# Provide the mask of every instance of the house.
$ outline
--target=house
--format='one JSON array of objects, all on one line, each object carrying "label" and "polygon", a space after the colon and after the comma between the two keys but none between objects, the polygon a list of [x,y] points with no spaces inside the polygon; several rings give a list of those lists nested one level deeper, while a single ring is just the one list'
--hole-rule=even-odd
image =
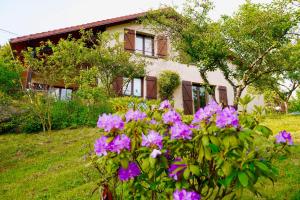
[{"label": "house", "polygon": [[[80,37],[79,31],[82,29],[89,30],[96,32],[102,31],[115,32],[120,32],[120,36],[124,41],[124,46],[125,50],[132,52],[140,53],[152,62],[146,68],[147,76],[142,78],[136,78],[129,83],[129,87],[123,88],[123,84],[124,76],[115,81],[114,88],[118,91],[123,91],[123,95],[130,95],[150,99],[158,99],[158,94],[157,77],[161,71],[168,70],[172,70],[178,72],[181,78],[182,84],[176,90],[174,94],[175,108],[183,109],[185,114],[193,114],[199,107],[203,107],[208,102],[210,97],[207,93],[202,85],[203,82],[196,66],[189,66],[176,62],[171,61],[168,59],[173,54],[170,42],[167,37],[161,34],[156,35],[150,30],[135,22],[138,18],[143,17],[146,12],[94,22],[76,26],[23,36],[11,39],[10,44],[13,50],[18,54],[29,47],[35,47],[40,45],[40,42],[50,40],[55,43],[62,38],[67,38],[70,34],[75,38]],[[208,72],[208,79],[211,85],[212,90],[216,100],[226,105],[233,105],[233,90],[220,71]],[[41,90],[46,89],[46,86],[38,82],[30,70],[23,73],[24,80],[23,84],[26,88],[30,87]],[[62,83],[58,83],[55,87],[54,92],[61,98],[65,98],[71,94],[72,88],[66,89]],[[250,110],[253,105],[263,105],[263,96],[257,96],[250,106]]]}]

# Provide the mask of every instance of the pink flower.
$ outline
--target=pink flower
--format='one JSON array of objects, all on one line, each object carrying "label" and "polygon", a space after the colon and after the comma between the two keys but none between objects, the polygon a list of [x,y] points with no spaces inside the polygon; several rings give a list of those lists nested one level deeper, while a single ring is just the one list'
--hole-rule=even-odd
[{"label": "pink flower", "polygon": [[165,101],[161,102],[159,109],[160,110],[168,109],[172,108],[171,104],[169,100],[163,100]]},{"label": "pink flower", "polygon": [[177,112],[173,110],[169,110],[169,111],[163,114],[163,120],[165,124],[173,124],[181,121],[181,117],[180,116]]},{"label": "pink flower", "polygon": [[118,153],[119,155],[122,150],[126,149],[130,151],[131,145],[130,147],[131,142],[129,137],[127,135],[124,134],[116,136],[112,142],[110,142],[107,148],[109,151]]},{"label": "pink flower", "polygon": [[176,123],[170,128],[171,134],[171,140],[176,139],[192,139],[192,132],[189,126],[185,124],[180,122],[181,123]]},{"label": "pink flower", "polygon": [[276,138],[276,143],[288,143],[290,145],[294,144],[293,143],[292,138],[290,133],[285,130],[282,131],[281,131],[275,136]]},{"label": "pink flower", "polygon": [[183,163],[181,158],[176,158],[173,163],[174,164],[171,164],[168,170],[169,174],[169,177],[173,178],[174,180],[178,180],[179,176],[181,176],[186,168],[187,166],[187,165]]},{"label": "pink flower", "polygon": [[237,112],[233,107],[227,107],[222,110],[222,111],[217,114],[216,119],[216,126],[220,128],[231,127],[235,127],[235,128],[239,127],[238,113]]},{"label": "pink flower", "polygon": [[130,110],[125,114],[126,122],[133,121],[137,121],[145,119],[147,116],[146,114],[138,110],[135,111],[131,109],[132,110]]},{"label": "pink flower", "polygon": [[201,198],[201,196],[197,193],[193,191],[191,191],[189,192],[184,189],[180,190],[177,189],[173,194],[173,199],[176,200],[200,200]]},{"label": "pink flower", "polygon": [[100,115],[97,123],[97,127],[104,129],[104,131],[109,132],[115,130],[122,130],[124,127],[124,123],[121,117],[117,116],[118,115],[114,115],[108,114],[110,115],[104,114],[101,117]]},{"label": "pink flower", "polygon": [[152,158],[156,158],[157,156],[162,154],[162,152],[160,150],[154,149],[150,155]]},{"label": "pink flower", "polygon": [[142,136],[142,146],[151,147],[157,147],[161,149],[163,145],[162,142],[163,138],[159,133],[152,130],[151,129],[146,137],[143,133]]},{"label": "pink flower", "polygon": [[133,179],[135,177],[140,175],[141,173],[141,172],[138,166],[135,162],[131,162],[129,163],[127,168],[120,167],[118,171],[118,176],[121,181],[128,181],[129,179]]},{"label": "pink flower", "polygon": [[100,156],[107,155],[107,146],[108,148],[107,137],[105,136],[103,136],[99,138],[94,145],[94,148],[96,155]]}]

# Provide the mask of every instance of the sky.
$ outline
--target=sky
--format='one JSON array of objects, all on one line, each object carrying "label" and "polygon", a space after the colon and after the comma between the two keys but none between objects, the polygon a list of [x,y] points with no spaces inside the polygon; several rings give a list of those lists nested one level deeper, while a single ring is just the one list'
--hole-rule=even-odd
[{"label": "sky", "polygon": [[[157,8],[161,5],[172,5],[179,6],[183,4],[185,0],[0,0],[0,45],[5,44],[10,38],[61,28],[97,21],[101,20],[145,11]],[[243,0],[214,0],[215,9],[210,14],[211,17],[216,20],[220,18],[220,16],[225,14],[229,15],[236,11],[240,5],[245,1]],[[253,0],[253,2],[270,2],[270,0]]]}]

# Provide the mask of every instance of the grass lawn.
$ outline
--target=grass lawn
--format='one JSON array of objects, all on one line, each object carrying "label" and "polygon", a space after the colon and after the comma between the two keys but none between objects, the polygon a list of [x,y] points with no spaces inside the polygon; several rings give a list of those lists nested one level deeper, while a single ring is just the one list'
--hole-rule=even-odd
[{"label": "grass lawn", "polygon": [[[95,171],[85,166],[85,155],[89,152],[93,145],[94,140],[98,137],[97,130],[90,128],[80,128],[82,129],[55,131],[49,134],[12,134],[0,135],[0,200],[27,199],[100,199],[98,194],[91,196],[91,192],[94,190],[97,177]],[[300,199],[300,120],[300,116],[276,116],[265,119],[264,124],[270,126],[275,133],[283,129],[291,131],[297,144],[292,149],[292,154],[288,159],[276,162],[280,172],[278,179],[274,186],[270,181],[264,180],[260,181],[257,185],[268,199]],[[243,199],[256,199],[252,194],[245,192]]]}]

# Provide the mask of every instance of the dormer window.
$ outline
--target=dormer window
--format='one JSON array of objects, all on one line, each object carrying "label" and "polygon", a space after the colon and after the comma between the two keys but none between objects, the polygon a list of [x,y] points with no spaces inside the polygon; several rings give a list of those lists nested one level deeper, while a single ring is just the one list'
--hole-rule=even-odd
[{"label": "dormer window", "polygon": [[150,56],[154,56],[154,39],[153,37],[140,34],[136,34],[136,38],[135,42],[136,46],[135,51],[143,55]]}]

